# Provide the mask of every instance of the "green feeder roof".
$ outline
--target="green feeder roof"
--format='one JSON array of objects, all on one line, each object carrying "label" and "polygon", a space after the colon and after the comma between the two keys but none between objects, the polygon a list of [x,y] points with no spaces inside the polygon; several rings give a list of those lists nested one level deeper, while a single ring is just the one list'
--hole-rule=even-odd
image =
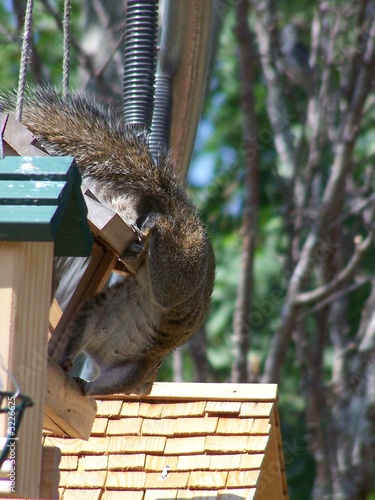
[{"label": "green feeder roof", "polygon": [[91,250],[93,239],[87,220],[87,210],[80,187],[81,179],[76,166],[74,158],[70,157],[43,156],[39,157],[20,156],[10,156],[0,160],[0,241],[55,241],[55,256],[87,256]]}]

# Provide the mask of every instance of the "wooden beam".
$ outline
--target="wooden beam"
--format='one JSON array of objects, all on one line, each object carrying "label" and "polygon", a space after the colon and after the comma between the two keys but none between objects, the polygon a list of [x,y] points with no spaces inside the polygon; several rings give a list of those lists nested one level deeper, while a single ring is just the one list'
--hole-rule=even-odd
[{"label": "wooden beam", "polygon": [[92,231],[97,238],[118,257],[124,267],[130,273],[135,274],[143,260],[143,255],[136,259],[128,260],[122,258],[123,253],[128,246],[137,240],[136,234],[121,218],[118,214],[109,208],[102,205],[96,197],[94,186],[83,184],[82,190],[88,211],[87,217]]},{"label": "wooden beam", "polygon": [[[240,384],[224,383],[220,384],[200,383],[155,382],[152,388],[152,392],[147,396],[142,396],[132,395],[120,396],[126,400],[132,401],[137,400],[148,401],[154,399],[183,400],[227,401],[241,401],[270,402],[277,401],[277,384]],[[100,399],[118,399],[119,395],[100,396]]]},{"label": "wooden beam", "polygon": [[44,429],[49,430],[55,434],[74,438],[87,439],[90,437],[92,426],[95,419],[97,407],[96,401],[92,398],[85,397],[78,386],[71,377],[54,362],[49,359],[47,369],[47,387],[45,403],[45,410]]},{"label": "wooden beam", "polygon": [[[21,392],[30,397],[35,403],[33,407],[26,409],[18,435],[15,460],[16,474],[16,492],[20,497],[39,498],[39,481],[34,478],[40,478],[41,470],[41,448],[43,413],[46,386],[47,344],[48,321],[51,291],[52,268],[54,247],[52,242],[0,242],[0,260],[1,264],[0,281],[0,335],[1,341],[0,350],[3,365],[8,373],[2,371],[1,376],[7,391],[16,391],[13,379],[19,385]],[[2,435],[7,435],[2,428]]]},{"label": "wooden beam", "polygon": [[4,152],[5,156],[47,156],[47,153],[31,132],[11,115],[7,113],[0,113],[0,136],[2,136],[4,140]]},{"label": "wooden beam", "polygon": [[50,446],[46,446],[42,448],[42,470],[40,492],[40,498],[54,500],[59,498],[59,493],[58,489],[60,477],[59,467],[61,456],[61,452],[58,447]]},{"label": "wooden beam", "polygon": [[[66,307],[60,320],[55,327],[53,334],[50,339],[48,349],[49,354],[55,361],[59,361],[66,345],[68,340],[65,331],[69,323],[87,298],[93,296],[103,288],[106,283],[111,272],[118,258],[109,250],[94,243],[94,245],[90,261],[83,275],[77,284],[75,291]],[[56,308],[53,313],[56,314]]]},{"label": "wooden beam", "polygon": [[279,427],[275,425],[275,414],[276,408],[271,416],[271,427],[264,459],[261,468],[261,472],[256,486],[257,494],[256,498],[260,500],[267,500],[271,499],[280,500],[288,500],[288,493],[286,484],[284,464],[282,453],[278,448],[278,442],[280,439],[280,431]]}]

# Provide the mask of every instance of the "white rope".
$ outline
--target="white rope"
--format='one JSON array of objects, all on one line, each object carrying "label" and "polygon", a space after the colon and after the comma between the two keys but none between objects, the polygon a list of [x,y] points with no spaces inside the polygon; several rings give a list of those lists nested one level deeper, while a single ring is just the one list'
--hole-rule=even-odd
[{"label": "white rope", "polygon": [[63,98],[66,99],[69,89],[70,67],[70,18],[71,4],[70,0],[64,0],[64,6],[63,29]]},{"label": "white rope", "polygon": [[16,111],[16,116],[18,121],[21,121],[22,117],[22,108],[23,104],[26,80],[26,75],[28,63],[30,46],[31,32],[32,11],[33,7],[33,0],[27,0],[26,10],[25,15],[24,30],[23,35],[21,53],[21,59],[19,77],[17,96]]}]

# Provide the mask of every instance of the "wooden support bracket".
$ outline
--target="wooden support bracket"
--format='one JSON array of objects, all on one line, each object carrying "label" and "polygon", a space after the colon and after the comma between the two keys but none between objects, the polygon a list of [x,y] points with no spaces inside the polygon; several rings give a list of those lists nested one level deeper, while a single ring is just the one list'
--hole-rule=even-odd
[{"label": "wooden support bracket", "polygon": [[43,428],[58,435],[87,440],[90,436],[97,409],[96,401],[92,398],[85,397],[78,386],[70,376],[65,372],[53,361],[49,359],[47,369],[47,386]]}]

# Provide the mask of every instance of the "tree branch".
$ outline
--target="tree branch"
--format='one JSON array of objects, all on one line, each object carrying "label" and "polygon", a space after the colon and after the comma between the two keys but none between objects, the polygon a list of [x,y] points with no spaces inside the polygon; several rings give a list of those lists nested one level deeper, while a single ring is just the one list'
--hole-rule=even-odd
[{"label": "tree branch", "polygon": [[300,305],[305,305],[319,300],[323,300],[338,289],[342,284],[353,276],[368,250],[374,241],[375,231],[371,230],[365,239],[357,245],[351,258],[345,267],[339,272],[337,276],[328,283],[308,292],[300,293],[295,297],[295,304]]},{"label": "tree branch", "polygon": [[270,0],[252,0],[253,8],[256,14],[256,34],[264,77],[266,82],[267,90],[267,103],[268,113],[275,136],[275,146],[282,162],[291,169],[294,168],[295,158],[295,150],[288,112],[285,105],[286,101],[283,82],[279,71],[276,64],[277,55],[274,50],[278,47],[277,26],[277,18],[274,3]]},{"label": "tree branch", "polygon": [[342,120],[342,124],[330,175],[322,197],[322,201],[315,225],[311,229],[303,246],[299,261],[296,266],[290,281],[285,304],[282,311],[281,326],[274,336],[266,362],[263,382],[278,382],[286,353],[300,305],[297,300],[302,288],[303,283],[311,267],[314,251],[324,229],[328,226],[331,215],[336,213],[337,204],[341,202],[341,195],[345,190],[345,182],[352,156],[353,150],[360,128],[360,120],[366,97],[370,90],[375,64],[375,19],[373,15],[371,22],[371,26],[364,56],[356,81],[350,105]]},{"label": "tree branch", "polygon": [[325,298],[320,302],[315,305],[310,309],[298,315],[297,320],[299,322],[311,315],[328,306],[329,304],[346,295],[369,283],[369,280],[365,279],[354,283],[342,289],[338,290],[334,293]]},{"label": "tree branch", "polygon": [[253,268],[258,217],[259,193],[259,149],[257,143],[258,128],[254,98],[254,88],[256,75],[255,66],[257,57],[253,36],[248,24],[248,0],[239,0],[235,7],[235,32],[238,42],[239,71],[240,75],[242,114],[243,118],[243,133],[245,149],[245,197],[241,231],[242,235],[242,255],[241,272],[234,317],[234,324],[233,347],[234,361],[232,365],[232,382],[249,382],[247,357],[250,345],[250,332],[249,319],[253,290]]}]

